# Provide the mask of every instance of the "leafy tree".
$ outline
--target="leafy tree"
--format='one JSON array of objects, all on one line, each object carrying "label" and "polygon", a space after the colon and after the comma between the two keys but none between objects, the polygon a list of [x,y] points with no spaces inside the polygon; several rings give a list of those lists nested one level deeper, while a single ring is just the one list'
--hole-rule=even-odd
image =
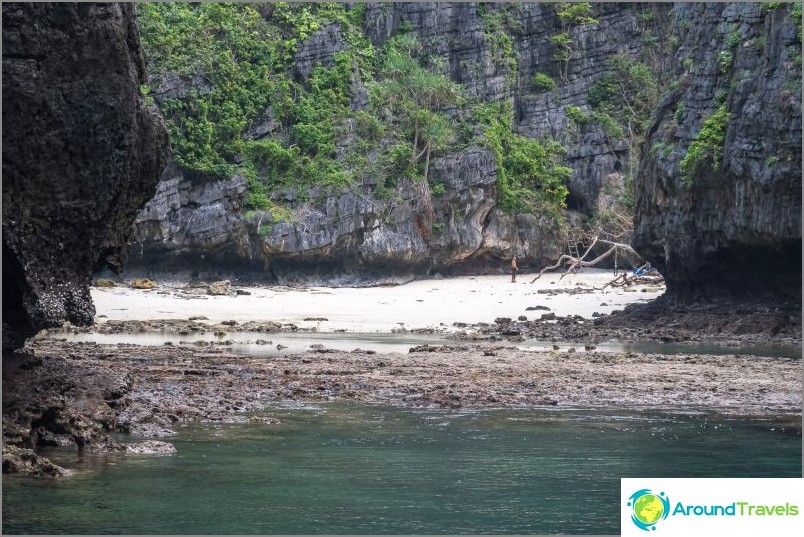
[{"label": "leafy tree", "polygon": [[571,56],[572,50],[572,41],[569,34],[572,28],[586,24],[596,24],[599,22],[592,16],[592,8],[590,3],[575,3],[559,2],[556,8],[556,14],[559,18],[561,25],[561,33],[552,36],[551,40],[556,47],[554,58],[560,62],[562,79],[566,80],[568,73],[568,62]]},{"label": "leafy tree", "polygon": [[595,112],[594,117],[603,127],[606,132],[614,137],[623,139],[628,146],[632,157],[629,163],[629,175],[633,174],[634,162],[637,157],[635,148],[645,132],[653,109],[660,97],[655,73],[645,64],[631,59],[624,55],[618,55],[613,58],[610,71],[601,77],[590,89],[588,96],[588,102]]},{"label": "leafy tree", "polygon": [[452,136],[452,122],[448,116],[439,110],[446,106],[459,104],[461,98],[462,88],[443,75],[431,71],[422,66],[417,57],[422,45],[413,34],[401,34],[388,41],[380,73],[380,80],[372,85],[371,94],[375,106],[380,107],[382,103],[387,103],[391,110],[402,119],[411,136],[410,169],[414,169],[421,159],[425,159],[424,177],[426,181],[429,171],[429,162],[434,151],[444,150]]}]

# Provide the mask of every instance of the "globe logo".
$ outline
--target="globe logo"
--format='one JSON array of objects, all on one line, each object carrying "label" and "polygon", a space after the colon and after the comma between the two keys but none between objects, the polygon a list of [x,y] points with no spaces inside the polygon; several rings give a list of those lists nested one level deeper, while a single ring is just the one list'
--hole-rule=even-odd
[{"label": "globe logo", "polygon": [[668,516],[670,509],[670,503],[668,498],[663,491],[657,494],[648,489],[641,489],[630,496],[627,506],[631,508],[631,518],[633,523],[639,528],[645,531],[655,530],[657,522],[663,520]]}]

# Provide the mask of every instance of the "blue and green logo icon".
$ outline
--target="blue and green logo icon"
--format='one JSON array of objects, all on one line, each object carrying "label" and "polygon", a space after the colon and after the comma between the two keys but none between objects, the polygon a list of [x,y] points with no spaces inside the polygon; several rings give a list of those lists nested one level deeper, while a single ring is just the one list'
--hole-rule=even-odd
[{"label": "blue and green logo icon", "polygon": [[641,489],[631,495],[627,504],[632,509],[631,518],[632,522],[639,528],[645,531],[655,530],[658,522],[667,518],[670,510],[670,503],[668,498],[663,491],[657,494],[648,489]]}]

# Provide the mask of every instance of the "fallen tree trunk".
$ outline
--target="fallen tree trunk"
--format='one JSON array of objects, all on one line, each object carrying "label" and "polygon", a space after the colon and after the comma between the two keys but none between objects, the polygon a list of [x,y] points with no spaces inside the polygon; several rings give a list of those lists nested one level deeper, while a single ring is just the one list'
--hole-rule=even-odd
[{"label": "fallen tree trunk", "polygon": [[[568,270],[560,277],[562,278],[571,271],[580,267],[589,267],[594,266],[607,258],[617,251],[620,250],[634,254],[638,256],[639,254],[628,245],[623,243],[618,243],[603,239],[596,236],[589,247],[586,250],[582,256],[576,257],[566,254],[562,254],[556,263],[541,270],[530,283],[537,281],[545,272],[558,268],[564,263],[569,265]],[[589,261],[585,261],[586,257],[597,243],[611,246],[606,252]]]}]

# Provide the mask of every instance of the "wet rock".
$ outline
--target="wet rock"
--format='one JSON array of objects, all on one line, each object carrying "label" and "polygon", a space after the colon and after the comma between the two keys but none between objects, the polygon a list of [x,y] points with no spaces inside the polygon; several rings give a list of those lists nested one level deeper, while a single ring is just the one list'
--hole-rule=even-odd
[{"label": "wet rock", "polygon": [[36,454],[33,450],[4,444],[2,448],[2,469],[3,473],[20,473],[35,477],[49,477],[53,478],[70,476],[73,472],[54,464],[47,459]]},{"label": "wet rock", "polygon": [[550,311],[549,307],[538,305],[540,306],[534,306],[528,307],[527,306],[526,311],[536,311],[541,310],[546,311]]},{"label": "wet rock", "polygon": [[171,430],[152,423],[136,423],[129,428],[129,432],[132,436],[160,438],[172,436],[176,433]]},{"label": "wet rock", "polygon": [[95,288],[96,287],[103,288],[108,288],[115,287],[116,285],[114,281],[109,279],[97,279],[94,283]]},{"label": "wet rock", "polygon": [[75,447],[76,445],[75,439],[71,435],[65,434],[58,434],[40,427],[35,431],[37,438],[37,446],[70,447]]},{"label": "wet rock", "polygon": [[127,444],[122,444],[122,451],[133,454],[162,455],[171,455],[178,452],[173,444],[167,442],[151,440],[147,440],[145,441]]},{"label": "wet rock", "polygon": [[429,352],[444,353],[467,351],[470,348],[463,346],[437,345],[434,345],[424,344],[426,345],[417,346],[410,348],[408,352],[413,353]]}]

